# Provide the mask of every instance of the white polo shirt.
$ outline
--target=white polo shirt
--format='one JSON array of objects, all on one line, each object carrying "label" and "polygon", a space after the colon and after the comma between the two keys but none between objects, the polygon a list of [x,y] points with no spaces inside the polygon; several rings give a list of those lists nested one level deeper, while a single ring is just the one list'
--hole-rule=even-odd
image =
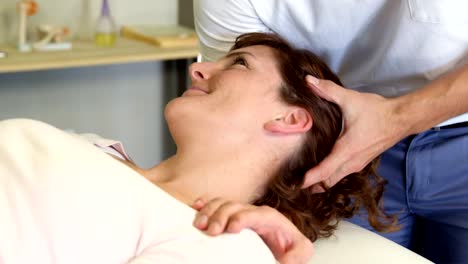
[{"label": "white polo shirt", "polygon": [[[205,61],[216,60],[228,51],[239,34],[256,31],[277,33],[297,47],[311,50],[322,58],[341,79],[346,87],[359,91],[377,93],[387,97],[394,97],[402,95],[421,87],[448,71],[468,63],[468,0],[279,0],[194,0],[195,24],[199,36],[201,53]],[[468,121],[468,113],[449,120],[439,125]]]}]

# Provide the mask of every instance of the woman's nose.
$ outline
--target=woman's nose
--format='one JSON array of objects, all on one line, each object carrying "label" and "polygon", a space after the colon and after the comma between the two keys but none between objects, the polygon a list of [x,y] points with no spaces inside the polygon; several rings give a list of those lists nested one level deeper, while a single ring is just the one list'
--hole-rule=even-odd
[{"label": "woman's nose", "polygon": [[190,66],[189,70],[191,79],[194,80],[202,80],[209,79],[211,75],[213,70],[210,62],[202,62],[200,63],[194,63]]}]

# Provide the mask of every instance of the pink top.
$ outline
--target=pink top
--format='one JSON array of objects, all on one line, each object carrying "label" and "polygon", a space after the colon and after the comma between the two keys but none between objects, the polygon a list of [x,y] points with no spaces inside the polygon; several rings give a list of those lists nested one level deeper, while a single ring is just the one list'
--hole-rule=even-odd
[{"label": "pink top", "polygon": [[49,264],[113,263],[142,264],[155,263],[182,264],[239,264],[275,263],[274,257],[258,235],[247,229],[238,234],[225,234],[215,237],[208,237],[192,226],[196,211],[173,197],[128,167],[105,154],[94,146],[118,153],[130,161],[120,142],[101,138],[91,134],[78,135],[68,133],[41,122],[22,119],[0,121],[0,264],[28,264],[32,263]]},{"label": "pink top", "polygon": [[118,158],[122,160],[126,160],[132,162],[134,162],[126,152],[124,148],[122,143],[119,141],[103,138],[98,135],[89,133],[85,133],[83,134],[74,134],[79,136],[89,142],[93,144],[105,152]]}]

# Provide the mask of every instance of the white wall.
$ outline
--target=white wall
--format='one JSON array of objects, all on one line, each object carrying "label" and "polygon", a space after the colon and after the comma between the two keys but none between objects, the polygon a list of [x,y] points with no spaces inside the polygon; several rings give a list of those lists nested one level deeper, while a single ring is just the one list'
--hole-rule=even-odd
[{"label": "white wall", "polygon": [[[152,165],[174,151],[171,141],[167,134],[163,119],[163,109],[167,99],[175,96],[175,79],[176,69],[173,62],[150,62],[119,65],[6,74],[0,74],[0,119],[19,117],[24,117],[42,120],[64,129],[72,129],[78,132],[93,132],[123,141],[128,151],[138,164],[144,167]],[[111,0],[115,17],[119,22],[133,24],[144,23],[177,24],[178,1],[170,0],[132,0]],[[31,23],[38,23],[41,17],[55,23],[69,23],[72,28],[77,28],[82,15],[78,12],[88,3],[92,14],[96,13],[100,0],[38,0],[41,10],[34,21],[31,18]],[[0,0],[0,36],[7,38],[8,27],[4,25],[10,18],[6,12],[14,7],[15,0]]]}]

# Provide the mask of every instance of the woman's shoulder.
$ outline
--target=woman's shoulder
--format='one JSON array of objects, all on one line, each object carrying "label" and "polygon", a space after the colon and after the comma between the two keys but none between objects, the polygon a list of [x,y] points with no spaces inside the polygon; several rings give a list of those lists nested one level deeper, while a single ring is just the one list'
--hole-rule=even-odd
[{"label": "woman's shoulder", "polygon": [[[219,256],[224,258],[228,257],[232,259],[231,262],[224,262],[228,263],[276,263],[274,256],[262,239],[253,231],[249,229],[245,229],[238,234],[224,234],[217,237],[210,237],[210,243],[212,243],[217,255],[213,257],[215,261]],[[225,261],[221,257],[219,260]]]},{"label": "woman's shoulder", "polygon": [[144,263],[148,262],[173,264],[178,263],[198,263],[213,264],[217,263],[234,264],[243,263],[247,264],[268,263],[276,263],[274,256],[258,235],[250,230],[244,230],[237,234],[224,234],[214,237],[208,236],[192,227],[189,227],[184,230],[179,228],[178,234],[172,236],[172,239],[168,239],[161,243],[151,245],[142,251],[142,253],[133,259],[130,264]]},{"label": "woman's shoulder", "polygon": [[140,242],[139,255],[135,257],[135,263],[145,263],[145,261],[152,263],[204,263],[208,264],[213,263],[253,263],[275,263],[274,257],[264,242],[256,233],[249,229],[242,230],[240,233],[234,234],[227,233],[217,236],[209,236],[199,230],[192,225],[195,218],[196,211],[189,206],[183,203],[156,187],[155,192],[158,198],[152,201],[151,210],[147,211],[144,229],[142,235]]}]

